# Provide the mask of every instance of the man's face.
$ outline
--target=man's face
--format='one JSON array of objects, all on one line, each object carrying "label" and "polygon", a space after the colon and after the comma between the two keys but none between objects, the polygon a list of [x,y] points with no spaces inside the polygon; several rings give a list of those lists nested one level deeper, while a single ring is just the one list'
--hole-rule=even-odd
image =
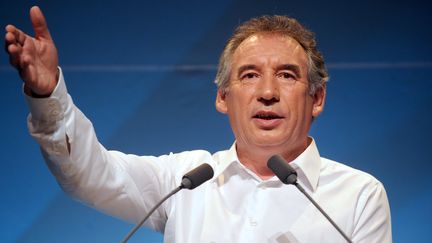
[{"label": "man's face", "polygon": [[325,89],[312,96],[308,94],[307,55],[298,42],[289,37],[273,34],[257,34],[248,38],[241,43],[232,56],[231,71],[229,85],[226,93],[218,92],[216,102],[217,110],[228,115],[236,140],[238,150],[248,151],[263,148],[269,151],[289,152],[303,151],[307,146],[307,138],[312,119],[320,114],[324,106]]}]

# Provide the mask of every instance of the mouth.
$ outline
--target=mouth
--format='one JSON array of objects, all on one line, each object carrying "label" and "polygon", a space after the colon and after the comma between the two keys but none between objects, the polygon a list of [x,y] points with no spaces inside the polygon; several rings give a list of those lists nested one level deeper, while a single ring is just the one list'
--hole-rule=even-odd
[{"label": "mouth", "polygon": [[256,113],[256,114],[252,116],[253,120],[259,128],[266,130],[270,130],[276,128],[283,121],[284,117],[274,112],[266,111],[260,111]]},{"label": "mouth", "polygon": [[283,119],[284,117],[277,114],[277,113],[265,111],[258,111],[253,117],[253,118],[258,119],[268,120],[279,119]]}]

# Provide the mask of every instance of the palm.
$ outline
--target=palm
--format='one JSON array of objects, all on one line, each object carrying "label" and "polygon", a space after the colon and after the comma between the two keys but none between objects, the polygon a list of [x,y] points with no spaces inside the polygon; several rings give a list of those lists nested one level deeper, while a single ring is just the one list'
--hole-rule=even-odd
[{"label": "palm", "polygon": [[28,64],[28,68],[25,68],[20,71],[21,78],[25,81],[27,86],[34,92],[38,94],[42,94],[46,93],[52,88],[53,84],[56,80],[56,75],[58,63],[57,56],[57,51],[55,46],[52,40],[48,40],[39,38],[34,38],[27,36],[26,40],[23,46],[23,56],[31,56],[30,61]]}]

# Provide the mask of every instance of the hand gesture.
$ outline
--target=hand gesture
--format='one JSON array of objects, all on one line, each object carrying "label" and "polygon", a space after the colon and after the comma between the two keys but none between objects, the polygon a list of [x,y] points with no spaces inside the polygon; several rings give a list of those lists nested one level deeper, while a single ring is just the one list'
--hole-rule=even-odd
[{"label": "hand gesture", "polygon": [[6,52],[8,52],[11,65],[15,67],[18,71],[22,80],[25,82],[25,91],[37,96],[49,96],[55,88],[58,77],[58,57],[56,48],[50,34],[44,17],[39,7],[35,6],[30,9],[30,16],[35,35],[34,38],[28,35],[19,29],[12,25],[6,25],[5,46]]}]

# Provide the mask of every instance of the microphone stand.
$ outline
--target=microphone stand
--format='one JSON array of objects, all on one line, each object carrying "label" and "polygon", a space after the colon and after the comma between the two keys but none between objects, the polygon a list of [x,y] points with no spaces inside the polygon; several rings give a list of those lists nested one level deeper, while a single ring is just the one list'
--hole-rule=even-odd
[{"label": "microphone stand", "polygon": [[286,162],[282,156],[278,155],[274,155],[268,160],[267,164],[268,168],[274,172],[277,177],[281,180],[281,182],[288,185],[291,184],[295,185],[299,191],[303,193],[308,199],[325,217],[336,229],[343,237],[348,243],[353,243],[348,237],[337,225],[329,216],[318,204],[304,189],[297,181],[297,172]]},{"label": "microphone stand", "polygon": [[319,205],[304,189],[296,180],[294,183],[291,183],[296,186],[300,192],[302,192],[317,209],[324,215],[327,219],[336,229],[345,239],[347,242],[352,243],[352,242],[348,237],[338,226],[330,217]]},{"label": "microphone stand", "polygon": [[147,214],[127,235],[120,243],[126,243],[129,239],[140,227],[150,216],[160,205],[170,197],[175,194],[182,189],[186,188],[191,190],[199,186],[206,181],[212,178],[214,174],[212,167],[208,163],[204,163],[185,174],[182,178],[181,184],[158,202]]},{"label": "microphone stand", "polygon": [[179,191],[184,188],[183,185],[181,185],[175,189],[163,198],[159,203],[155,205],[141,221],[133,228],[121,242],[122,243],[126,243],[129,239],[141,226],[160,205],[164,202],[170,197]]}]

